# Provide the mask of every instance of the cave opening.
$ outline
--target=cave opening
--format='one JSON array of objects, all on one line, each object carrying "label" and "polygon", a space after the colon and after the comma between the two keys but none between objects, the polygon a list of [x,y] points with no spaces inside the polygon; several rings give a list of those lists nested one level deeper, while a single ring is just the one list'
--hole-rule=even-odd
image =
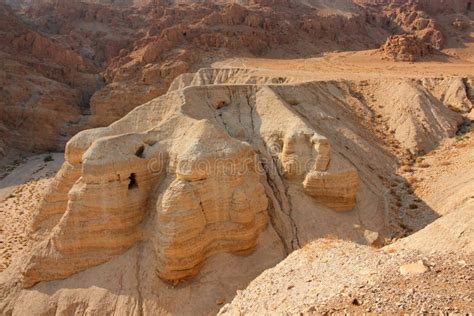
[{"label": "cave opening", "polygon": [[135,173],[131,173],[130,177],[129,175],[129,180],[128,189],[130,190],[136,188],[138,188],[138,183],[137,185],[136,177]]},{"label": "cave opening", "polygon": [[136,156],[140,158],[144,158],[144,148],[145,150],[144,146],[140,146],[135,153],[135,157]]},{"label": "cave opening", "polygon": [[472,2],[468,2],[467,5],[467,9],[468,11],[472,11]]}]

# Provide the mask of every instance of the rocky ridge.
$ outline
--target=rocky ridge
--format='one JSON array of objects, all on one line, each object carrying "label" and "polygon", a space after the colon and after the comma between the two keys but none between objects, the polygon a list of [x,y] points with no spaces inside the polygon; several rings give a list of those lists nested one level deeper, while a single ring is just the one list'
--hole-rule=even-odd
[{"label": "rocky ridge", "polygon": [[[394,1],[344,1],[334,4],[294,1],[253,1],[229,4],[222,2],[201,3],[121,2],[45,1],[34,5],[25,2],[13,11],[3,4],[1,10],[4,15],[3,39],[5,44],[2,48],[5,72],[2,109],[6,109],[0,130],[6,143],[3,152],[14,150],[39,151],[63,148],[66,140],[82,129],[109,125],[137,106],[165,93],[172,82],[178,75],[209,66],[214,61],[231,56],[305,57],[336,50],[360,50],[380,47],[391,34],[409,33],[439,49],[457,44],[470,28],[466,1],[458,1],[441,10],[439,5],[431,7],[422,1],[405,4]],[[47,121],[48,129],[38,129],[36,115],[41,115],[41,121]],[[38,74],[30,79],[26,74]],[[21,83],[15,88],[11,82]],[[37,141],[29,141],[40,135]],[[394,51],[402,49],[395,46]]]},{"label": "rocky ridge", "polygon": [[[323,54],[318,58],[278,61],[287,68],[278,70],[275,60],[246,58],[220,59],[229,56],[312,56],[336,49],[378,47],[390,34],[403,34],[417,45],[439,45],[437,30],[446,36],[443,45],[449,48],[464,43],[470,31],[469,2],[458,0],[449,3],[417,1],[313,1],[252,1],[229,5],[226,1],[206,3],[128,3],[48,1],[34,7],[26,2],[14,13],[6,6],[4,30],[9,43],[3,48],[6,89],[0,91],[10,101],[8,113],[20,110],[22,122],[9,129],[14,116],[0,123],[0,151],[53,149],[67,140],[64,164],[58,154],[16,159],[14,166],[0,167],[0,272],[0,314],[83,314],[94,313],[157,314],[212,314],[248,285],[220,313],[322,312],[471,311],[472,221],[472,134],[470,130],[474,97],[469,60],[457,60],[456,49],[417,65],[380,60],[380,50]],[[31,147],[29,129],[48,135]],[[41,130],[42,121],[34,122],[35,112],[56,122]],[[370,57],[371,69],[350,65]],[[28,89],[18,89],[13,81],[27,78]],[[26,103],[18,101],[31,90],[36,92]],[[355,34],[331,32],[336,28],[356,30]],[[398,56],[398,40],[389,48]],[[61,101],[71,105],[61,112]],[[296,33],[299,45],[292,45]]]},{"label": "rocky ridge", "polygon": [[[263,314],[274,313],[396,313],[402,311],[406,313],[421,313],[425,312],[454,313],[469,312],[474,304],[474,298],[469,293],[473,291],[472,278],[473,268],[472,255],[446,251],[427,254],[414,251],[395,252],[372,249],[341,241],[321,240],[310,244],[292,254],[277,266],[264,272],[243,291],[238,291],[234,300],[220,310],[219,315]],[[402,267],[422,266],[419,270],[412,268],[407,274]]]},{"label": "rocky ridge", "polygon": [[15,148],[26,151],[44,150],[57,148],[64,130],[66,122],[74,122],[80,118],[81,110],[86,98],[96,89],[96,78],[94,73],[98,72],[97,68],[86,60],[79,54],[46,36],[37,32],[17,18],[11,9],[4,4],[0,2],[1,28],[1,35],[3,39],[0,45],[1,63],[0,81],[2,85],[0,107],[0,134],[5,149]]},{"label": "rocky ridge", "polygon": [[[374,137],[364,125],[370,126],[388,110],[377,106],[380,101],[388,108],[404,107],[403,102],[386,102],[382,98],[393,99],[405,95],[420,102],[410,104],[422,112],[430,92],[417,80],[401,79],[399,85],[405,87],[395,96],[379,94],[371,102],[364,89],[386,91],[383,85],[394,81],[331,82],[317,81],[293,84],[291,78],[257,76],[257,72],[235,69],[203,69],[197,73],[178,76],[167,94],[136,108],[122,119],[106,127],[81,132],[68,142],[64,163],[31,219],[32,247],[12,262],[2,276],[0,289],[5,300],[1,310],[9,313],[25,305],[18,303],[31,298],[37,288],[61,286],[64,282],[91,282],[97,270],[116,265],[135,265],[147,276],[143,284],[127,283],[130,288],[150,297],[148,301],[137,300],[126,306],[145,309],[158,306],[178,312],[180,308],[154,301],[155,294],[166,282],[196,284],[192,277],[200,279],[199,271],[206,270],[223,253],[258,254],[264,265],[276,260],[315,239],[334,234],[364,244],[381,245],[403,232],[403,223],[397,221],[397,196],[386,195],[399,152],[429,150],[445,137],[453,134],[461,122],[461,115],[451,111],[441,102],[431,105],[437,120],[430,119],[431,130],[392,123],[398,128],[393,135],[387,127],[383,138]],[[71,292],[84,308],[96,308],[89,295]],[[58,296],[46,296],[38,300],[38,306],[59,306]],[[258,250],[272,244],[277,246],[273,254],[265,255]],[[361,160],[368,147],[371,154],[371,166]],[[412,142],[402,142],[407,137],[404,131],[415,131]],[[416,117],[420,112],[400,109]],[[103,280],[105,288],[116,286]],[[252,275],[262,272],[255,266]],[[146,261],[146,270],[139,268]],[[370,176],[375,172],[379,174],[378,178]]]}]

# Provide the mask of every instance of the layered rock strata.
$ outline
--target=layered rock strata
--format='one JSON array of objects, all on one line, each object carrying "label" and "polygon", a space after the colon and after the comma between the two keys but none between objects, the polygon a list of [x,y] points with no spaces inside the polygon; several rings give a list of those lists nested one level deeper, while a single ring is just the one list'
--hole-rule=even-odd
[{"label": "layered rock strata", "polygon": [[332,151],[329,140],[315,131],[269,86],[241,85],[217,86],[191,86],[175,90],[140,107],[110,126],[81,132],[68,143],[66,150],[66,160],[36,214],[32,225],[33,235],[38,241],[23,271],[24,286],[28,287],[40,281],[64,278],[74,273],[107,261],[113,256],[122,253],[138,241],[145,240],[152,242],[155,250],[157,274],[163,279],[174,281],[195,275],[206,258],[218,252],[245,252],[254,248],[260,233],[267,226],[269,205],[272,210],[270,215],[285,242],[292,243],[293,228],[289,217],[291,212],[289,197],[285,193],[287,183],[295,183],[316,201],[336,211],[349,211],[355,206],[358,183],[357,170],[342,157]]}]

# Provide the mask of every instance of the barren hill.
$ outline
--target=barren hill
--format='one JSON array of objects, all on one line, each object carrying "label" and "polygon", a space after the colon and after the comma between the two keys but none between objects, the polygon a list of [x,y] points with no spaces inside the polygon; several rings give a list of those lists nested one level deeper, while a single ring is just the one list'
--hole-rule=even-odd
[{"label": "barren hill", "polygon": [[0,4],[0,32],[4,39],[0,45],[0,156],[0,251],[0,315],[132,314],[137,315],[174,314],[178,315],[359,312],[470,312],[474,307],[472,276],[473,226],[473,159],[474,79],[472,29],[474,14],[470,0],[442,1],[301,0],[217,1],[10,1]]},{"label": "barren hill", "polygon": [[[0,123],[5,155],[13,150],[30,151],[60,150],[68,139],[80,130],[91,127],[105,126],[120,118],[135,107],[165,93],[175,76],[209,66],[214,62],[231,57],[258,57],[289,58],[314,56],[331,51],[350,51],[379,48],[391,34],[411,33],[436,49],[462,48],[469,35],[471,25],[468,0],[456,1],[446,5],[429,5],[422,1],[405,5],[401,2],[343,1],[247,1],[238,3],[218,2],[172,2],[100,3],[80,1],[48,1],[36,3],[10,1],[16,12],[2,4],[2,48],[3,88],[2,109],[6,109]],[[400,48],[396,45],[387,56],[408,56],[408,60],[424,56],[415,48]],[[37,128],[38,117],[47,124]]]},{"label": "barren hill", "polygon": [[[168,282],[196,277],[183,285],[187,292],[194,285],[213,294],[207,299],[192,296],[192,301],[206,311],[211,300],[217,300],[215,289],[217,280],[201,286],[201,270],[218,269],[225,260],[261,261],[260,265],[247,267],[250,276],[254,276],[289,253],[318,238],[332,236],[368,245],[380,245],[427,225],[419,222],[407,223],[412,203],[404,178],[395,175],[398,159],[411,160],[413,154],[434,149],[444,138],[452,136],[463,121],[461,115],[454,112],[433,94],[430,85],[414,79],[387,79],[387,84],[401,87],[394,94],[376,93],[386,83],[379,81],[320,81],[272,76],[272,71],[233,69],[204,69],[177,78],[166,95],[144,104],[108,127],[82,131],[67,144],[65,162],[32,217],[30,233],[33,237],[30,250],[17,258],[2,275],[6,312],[22,312],[25,301],[35,299],[35,307],[47,312],[52,305],[59,314],[72,307],[60,305],[72,299],[78,302],[81,310],[99,309],[112,312],[113,305],[98,306],[90,292],[73,291],[65,292],[60,288],[94,283],[100,271],[123,271],[118,266],[135,266],[137,282],[124,270],[120,287],[128,288],[131,301],[120,308],[159,308],[176,314],[188,311],[171,300],[155,301]],[[116,278],[101,280],[108,300],[116,300]],[[254,254],[246,259],[213,259],[219,252],[247,253],[254,249]],[[437,212],[421,201],[417,212],[428,221],[435,219]],[[234,291],[248,278],[219,287],[226,293]],[[406,113],[405,123],[390,122],[392,112]],[[37,289],[62,295],[36,296]],[[269,254],[262,253],[270,244],[275,250]],[[224,270],[219,278],[224,278],[233,270]],[[364,159],[369,152],[371,157],[369,165]],[[12,283],[21,286],[12,291]],[[413,102],[401,103],[405,97]]]}]

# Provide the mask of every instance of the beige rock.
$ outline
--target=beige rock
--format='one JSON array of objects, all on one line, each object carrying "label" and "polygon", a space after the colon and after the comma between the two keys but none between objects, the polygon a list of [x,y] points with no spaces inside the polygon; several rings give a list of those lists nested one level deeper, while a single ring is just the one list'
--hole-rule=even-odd
[{"label": "beige rock", "polygon": [[467,93],[468,89],[462,78],[452,78],[444,95],[443,102],[447,105],[453,109],[458,112],[467,113],[471,111],[473,107],[473,105]]},{"label": "beige rock", "polygon": [[[283,265],[289,270],[278,270],[266,280],[280,282],[284,293],[293,293],[289,300],[306,308],[339,295],[352,287],[383,280],[387,272],[398,275],[398,265],[419,259],[409,258],[384,267],[390,256],[373,248],[324,241],[317,247],[303,247],[306,243],[328,236],[370,245],[382,240],[399,222],[393,209],[404,197],[392,181],[400,151],[427,152],[455,132],[462,117],[446,108],[464,99],[460,86],[447,84],[439,96],[417,81],[393,77],[420,77],[419,73],[464,73],[464,59],[407,66],[373,59],[375,53],[361,50],[378,46],[397,25],[438,49],[443,45],[445,28],[452,36],[451,17],[439,19],[417,9],[415,1],[372,1],[373,7],[363,8],[351,0],[333,1],[262,0],[234,3],[154,0],[152,5],[136,9],[129,0],[60,1],[21,13],[41,30],[41,35],[7,33],[2,45],[0,80],[4,104],[23,105],[26,113],[3,107],[8,116],[0,114],[0,146],[6,149],[23,142],[27,150],[54,147],[82,127],[78,105],[88,106],[90,93],[99,87],[102,73],[108,85],[92,97],[92,126],[110,126],[79,133],[66,148],[66,161],[33,214],[31,232],[33,248],[20,253],[10,265],[12,249],[3,252],[10,268],[0,276],[0,314],[210,314],[258,275],[297,248],[304,248]],[[412,247],[472,249],[468,202],[460,217],[445,217],[412,240]],[[4,214],[19,213],[11,225],[19,227],[29,221],[30,213],[21,217],[24,199],[40,199],[37,191],[25,191],[0,206],[0,230],[9,225]],[[278,304],[288,295],[275,297],[271,289],[267,301],[251,295],[250,304],[264,304],[267,312],[307,312]],[[419,208],[400,215],[418,217],[419,211],[436,205],[415,200]],[[195,74],[182,74],[216,62],[232,69],[204,69]],[[443,199],[452,191],[468,193],[469,186],[453,186],[438,196]],[[422,6],[427,13],[442,10],[444,1],[435,2],[436,10],[428,7]],[[13,46],[26,52],[19,66]],[[366,309],[367,300],[357,298],[351,305]],[[14,175],[5,181],[0,186],[22,180]],[[302,266],[299,283],[291,274]],[[429,177],[416,177],[420,189]],[[24,243],[12,239],[8,228],[8,245]],[[162,280],[177,282],[195,276],[173,287]],[[282,61],[250,56],[285,57]],[[452,148],[466,148],[466,142],[461,140]],[[442,206],[453,211],[461,202]],[[348,52],[324,54],[335,49],[352,50]],[[102,69],[88,69],[90,60]],[[470,50],[453,48],[453,55]],[[302,55],[316,58],[293,60]],[[459,183],[468,183],[469,177],[464,176]],[[256,291],[265,293],[257,282]],[[2,26],[9,25],[5,14]]]},{"label": "beige rock", "polygon": [[[175,281],[195,275],[207,258],[218,252],[236,252],[249,251],[255,247],[259,235],[267,225],[268,198],[276,194],[287,200],[283,181],[274,168],[281,164],[284,178],[298,181],[300,188],[323,204],[338,211],[354,208],[358,184],[357,172],[344,159],[333,156],[328,139],[318,134],[290,109],[284,100],[269,87],[247,86],[211,86],[192,86],[179,90],[172,90],[166,95],[142,106],[108,127],[84,131],[75,136],[68,144],[66,150],[66,161],[36,213],[32,224],[33,234],[39,240],[23,270],[24,287],[29,287],[40,281],[63,278],[92,266],[108,261],[115,255],[122,253],[139,240],[148,240],[153,243],[156,256],[155,267],[160,278]],[[289,207],[281,204],[277,221],[287,227]],[[284,228],[286,237],[291,235],[291,228]],[[279,184],[271,190],[267,181]]]},{"label": "beige rock", "polygon": [[377,246],[377,242],[378,242],[380,238],[380,234],[377,232],[372,231],[368,230],[365,230],[364,232],[364,236],[366,239],[369,245],[372,245]]},{"label": "beige rock", "polygon": [[358,188],[358,174],[356,169],[346,162],[339,158],[333,158],[328,169],[324,171],[315,170],[307,174],[303,184],[306,193],[314,197],[320,202],[334,210],[343,211],[351,210],[356,205],[356,196]]},{"label": "beige rock", "polygon": [[399,267],[400,274],[405,276],[408,275],[415,275],[422,274],[428,271],[429,271],[429,267],[424,264],[422,260],[421,260],[414,263],[405,264]]},{"label": "beige rock", "polygon": [[[166,310],[171,313],[191,312],[182,302],[182,297],[188,297],[194,307],[207,311],[225,296],[227,303],[238,288],[242,288],[265,269],[276,264],[287,254],[313,240],[329,236],[367,244],[383,239],[390,205],[383,200],[384,182],[376,175],[388,176],[395,170],[396,162],[382,147],[382,140],[371,135],[355,113],[350,95],[345,93],[346,81],[317,81],[298,83],[296,77],[281,77],[281,73],[235,69],[204,69],[195,74],[181,75],[172,85],[168,93],[137,108],[111,126],[81,132],[67,144],[65,163],[32,218],[32,248],[17,258],[0,277],[1,312],[27,313],[32,300],[40,313],[49,313],[53,305],[60,312],[76,308],[70,302],[81,304],[76,310],[110,312],[117,310]],[[395,110],[409,118],[428,108],[430,97],[417,103],[395,102],[404,92],[415,98],[430,93],[417,80],[368,80],[364,85],[386,109],[370,104],[376,115]],[[413,140],[434,144],[443,139],[445,133],[458,116],[438,101],[430,108],[436,117],[425,117],[438,130],[414,129]],[[163,280],[177,282],[192,276],[196,277],[177,287],[167,285]],[[400,87],[400,91],[387,93],[390,83]],[[235,273],[249,272],[235,284]],[[399,261],[391,271],[398,275]],[[351,267],[343,254],[344,266]],[[357,263],[365,269],[366,260]],[[374,259],[372,272],[379,263]],[[368,254],[376,250],[369,248],[364,251]],[[320,263],[327,267],[330,259]],[[364,276],[375,275],[369,271]]]},{"label": "beige rock", "polygon": [[422,80],[422,84],[427,88],[440,100],[448,107],[454,111],[460,113],[467,113],[471,111],[473,107],[470,79],[465,77],[459,77],[438,78],[426,78]]}]

